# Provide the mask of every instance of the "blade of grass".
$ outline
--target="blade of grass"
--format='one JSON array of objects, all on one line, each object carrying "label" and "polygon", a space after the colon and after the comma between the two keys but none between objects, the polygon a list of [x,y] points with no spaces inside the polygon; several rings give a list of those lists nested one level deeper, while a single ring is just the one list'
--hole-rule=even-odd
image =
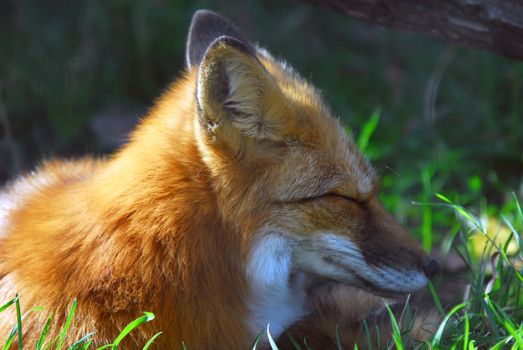
[{"label": "blade of grass", "polygon": [[438,311],[441,315],[445,315],[445,312],[440,299],[431,281],[428,282],[428,287],[432,296],[437,309],[438,309]]},{"label": "blade of grass", "polygon": [[464,320],[465,318],[465,326],[463,334],[464,335],[463,346],[463,350],[467,350],[468,348],[469,338],[470,326],[469,317],[465,309]]},{"label": "blade of grass", "polygon": [[301,346],[299,344],[293,336],[288,332],[286,332],[287,337],[288,337],[292,344],[295,350],[302,350]]},{"label": "blade of grass", "polygon": [[[498,248],[499,253],[500,253],[503,258],[504,261],[510,266],[511,266],[514,273],[521,283],[523,283],[523,277],[519,272],[517,268],[513,265],[513,263],[508,257],[503,249]],[[494,242],[493,245],[495,244]]]},{"label": "blade of grass", "polygon": [[43,329],[40,337],[36,346],[36,350],[41,350],[45,341],[45,339],[47,335],[50,328],[53,317],[53,316],[52,312],[48,317]]},{"label": "blade of grass", "polygon": [[491,308],[494,314],[498,320],[515,340],[519,344],[523,344],[523,339],[517,330],[515,325],[507,314],[489,297],[487,299],[487,303]]},{"label": "blade of grass", "polygon": [[402,350],[405,348],[404,347],[402,339],[401,332],[395,317],[392,311],[387,303],[385,303],[385,306],[389,315],[391,322],[393,332],[392,336],[397,349],[398,350]]},{"label": "blade of grass", "polygon": [[[432,249],[432,207],[429,205],[424,205],[422,208],[422,228],[421,232],[422,236],[422,245],[425,251],[429,254]],[[429,202],[429,197],[432,192],[431,180],[431,176],[432,170],[428,167],[424,167],[422,173],[423,195],[423,202]]]},{"label": "blade of grass", "polygon": [[373,111],[370,117],[367,121],[363,126],[360,134],[358,138],[358,146],[361,152],[365,153],[367,149],[370,139],[375,131],[379,122],[381,111],[377,109]]},{"label": "blade of grass", "polygon": [[306,348],[306,350],[313,350],[308,344],[306,338],[304,338],[303,341]]},{"label": "blade of grass", "polygon": [[480,305],[481,309],[484,313],[487,316],[485,320],[485,324],[488,326],[492,333],[497,337],[501,336],[501,335],[498,328],[496,324],[496,317],[493,310],[492,309],[488,304],[486,300],[486,298],[481,298],[480,301]]},{"label": "blade of grass", "polygon": [[21,313],[19,297],[17,293],[15,302],[16,308],[17,321],[18,337],[18,346],[19,350],[23,350],[23,344],[22,325],[22,317]]},{"label": "blade of grass", "polygon": [[162,332],[159,332],[154,335],[149,340],[143,348],[142,350],[148,350],[148,349],[153,343],[156,338],[162,334]]},{"label": "blade of grass", "polygon": [[376,344],[381,344],[381,336],[380,327],[377,326],[379,325],[375,325],[376,335]]},{"label": "blade of grass", "polygon": [[76,297],[73,301],[69,314],[63,329],[62,330],[59,337],[59,341],[57,345],[56,350],[60,350],[62,347],[66,337],[76,309],[77,303]]},{"label": "blade of grass", "polygon": [[[502,216],[502,219],[503,221],[511,231],[513,235],[513,237],[518,247],[518,250],[521,251],[521,238],[519,234],[514,227],[510,221],[504,216]],[[509,241],[508,239],[507,242]]]},{"label": "blade of grass", "polygon": [[48,344],[44,347],[44,350],[48,350],[52,348],[57,341],[58,341],[59,337],[55,337],[55,339],[54,339]]},{"label": "blade of grass", "polygon": [[[19,308],[17,311],[17,322],[11,331],[4,345],[3,349],[5,350],[10,349],[12,344],[14,340],[17,335],[20,337],[20,331],[22,322],[28,314],[32,312],[41,310],[41,308],[40,307],[36,307],[26,311],[23,315],[19,315]],[[15,306],[17,302],[15,299]],[[20,346],[19,349],[21,349]]]},{"label": "blade of grass", "polygon": [[90,333],[89,333],[80,339],[68,348],[68,350],[75,350],[80,348],[80,347],[84,348],[83,347],[90,339],[94,333],[94,332]]},{"label": "blade of grass", "polygon": [[[13,329],[7,338],[3,348],[4,350],[9,349],[14,340],[14,338],[17,332],[18,327],[18,309],[17,311],[17,324]],[[0,312],[2,312],[12,305],[17,303],[18,301],[18,293],[14,298],[10,300],[6,303],[0,307]]]},{"label": "blade of grass", "polygon": [[336,334],[336,341],[337,349],[339,350],[343,350],[343,346],[341,345],[341,341],[339,331],[339,323],[336,323],[335,336]]},{"label": "blade of grass", "polygon": [[453,307],[451,310],[445,317],[438,328],[434,336],[431,344],[433,348],[438,348],[439,344],[440,344],[443,333],[444,330],[447,323],[452,316],[467,305],[467,303],[462,303]]},{"label": "blade of grass", "polygon": [[120,343],[131,331],[137,327],[142,324],[150,321],[154,319],[155,315],[153,313],[149,312],[144,312],[144,315],[136,319],[130,323],[122,330],[113,343],[112,348],[113,349],[117,349],[117,347]]},{"label": "blade of grass", "polygon": [[255,350],[262,336],[265,331],[265,329],[263,329],[256,337],[251,347],[251,350]]},{"label": "blade of grass", "polygon": [[493,346],[492,346],[490,350],[496,350],[503,349],[506,345],[507,344],[512,340],[512,336],[508,336],[497,343]]},{"label": "blade of grass", "polygon": [[367,344],[369,350],[372,349],[372,344],[370,331],[368,327],[367,320],[365,320],[367,319],[363,320],[363,327],[366,334]]},{"label": "blade of grass", "polygon": [[521,221],[521,224],[523,224],[523,212],[519,202],[515,193],[514,192],[512,193],[515,203],[516,203],[516,207],[518,211],[519,216]]},{"label": "blade of grass", "polygon": [[83,345],[82,350],[88,350],[91,345],[93,341],[91,338],[90,340],[89,340]]},{"label": "blade of grass", "polygon": [[463,207],[453,203],[452,201],[443,195],[438,193],[434,194],[440,199],[448,204],[458,213],[465,219],[473,224],[477,230],[485,234],[485,230],[482,223],[476,218],[472,215],[464,208]]},{"label": "blade of grass", "polygon": [[270,324],[268,324],[266,330],[267,335],[269,342],[270,345],[272,350],[278,350],[278,348],[275,342],[270,333]]},{"label": "blade of grass", "polygon": [[10,306],[15,303],[18,297],[17,296],[15,297],[0,307],[0,313],[2,312]]},{"label": "blade of grass", "polygon": [[12,344],[17,333],[17,329],[18,327],[19,326],[15,325],[9,335],[4,345],[3,350],[7,350],[10,349],[11,345]]}]

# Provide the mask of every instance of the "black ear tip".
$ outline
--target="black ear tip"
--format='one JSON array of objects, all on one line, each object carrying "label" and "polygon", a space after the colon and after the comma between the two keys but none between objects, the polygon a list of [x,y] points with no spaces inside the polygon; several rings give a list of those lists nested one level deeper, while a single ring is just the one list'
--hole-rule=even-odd
[{"label": "black ear tip", "polygon": [[229,36],[243,43],[248,46],[247,41],[235,25],[228,20],[217,13],[206,9],[202,9],[196,11],[193,15],[187,40],[186,63],[188,68],[199,65],[209,45],[217,38],[221,36]]},{"label": "black ear tip", "polygon": [[[214,23],[214,24],[222,22],[223,23],[229,22],[223,17],[219,14],[213,11],[205,9],[200,9],[195,12],[192,17],[189,32],[190,33],[194,30],[196,30],[207,25],[207,23]],[[190,34],[189,36],[190,39]]]},{"label": "black ear tip", "polygon": [[220,15],[212,11],[204,9],[200,9],[195,12],[192,17],[187,38],[186,47],[186,63],[189,68],[192,66],[197,64],[198,59],[202,57],[204,52],[205,48],[199,47],[197,41],[206,33],[201,33],[205,27],[209,27],[209,23],[216,22],[216,19],[223,19]]},{"label": "black ear tip", "polygon": [[221,18],[223,19],[223,17],[217,13],[213,11],[206,9],[199,9],[198,11],[197,9],[193,15],[192,20],[191,22],[193,23],[198,20],[205,17],[205,16],[209,16]]}]

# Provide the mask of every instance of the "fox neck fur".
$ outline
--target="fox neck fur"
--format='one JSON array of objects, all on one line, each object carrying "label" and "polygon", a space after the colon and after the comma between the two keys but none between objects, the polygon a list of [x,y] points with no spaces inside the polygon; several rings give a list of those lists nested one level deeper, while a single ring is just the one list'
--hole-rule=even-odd
[{"label": "fox neck fur", "polygon": [[[132,136],[130,143],[111,159],[104,161],[84,160],[72,163],[48,163],[27,182],[37,182],[38,192],[18,205],[18,210],[10,212],[8,234],[0,244],[1,254],[2,295],[9,296],[17,290],[25,306],[56,305],[56,323],[67,314],[70,303],[76,297],[78,301],[78,314],[89,317],[81,319],[85,329],[105,317],[113,318],[114,329],[97,329],[97,338],[103,339],[105,334],[112,336],[143,311],[151,310],[157,314],[155,328],[169,334],[164,339],[178,339],[176,344],[168,344],[170,349],[180,346],[182,340],[196,348],[213,347],[202,340],[219,339],[224,348],[242,348],[248,345],[244,340],[252,338],[242,319],[248,316],[244,300],[248,293],[242,262],[248,254],[249,238],[239,233],[243,228],[220,220],[219,209],[212,191],[210,175],[203,163],[194,138],[192,118],[185,117],[195,113],[195,105],[187,102],[187,95],[194,96],[195,74],[189,74],[173,87]],[[5,283],[16,272],[16,290]],[[43,249],[49,253],[44,256],[32,254]],[[45,288],[46,294],[35,292],[40,288]],[[223,336],[234,329],[235,336]],[[184,309],[183,315],[175,311]]]}]

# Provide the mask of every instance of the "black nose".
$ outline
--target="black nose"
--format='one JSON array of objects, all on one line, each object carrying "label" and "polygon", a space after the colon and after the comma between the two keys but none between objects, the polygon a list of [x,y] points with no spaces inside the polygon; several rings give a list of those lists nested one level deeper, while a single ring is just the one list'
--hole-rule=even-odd
[{"label": "black nose", "polygon": [[435,259],[429,258],[423,268],[424,272],[428,278],[432,278],[439,270],[439,265],[437,261]]}]

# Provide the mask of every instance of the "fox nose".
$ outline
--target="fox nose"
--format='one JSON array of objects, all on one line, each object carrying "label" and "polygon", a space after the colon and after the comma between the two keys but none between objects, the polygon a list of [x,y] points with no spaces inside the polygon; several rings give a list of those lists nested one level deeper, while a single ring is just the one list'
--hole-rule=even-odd
[{"label": "fox nose", "polygon": [[439,270],[439,265],[437,261],[435,259],[429,258],[425,264],[423,268],[424,273],[425,273],[428,278],[432,278]]}]

